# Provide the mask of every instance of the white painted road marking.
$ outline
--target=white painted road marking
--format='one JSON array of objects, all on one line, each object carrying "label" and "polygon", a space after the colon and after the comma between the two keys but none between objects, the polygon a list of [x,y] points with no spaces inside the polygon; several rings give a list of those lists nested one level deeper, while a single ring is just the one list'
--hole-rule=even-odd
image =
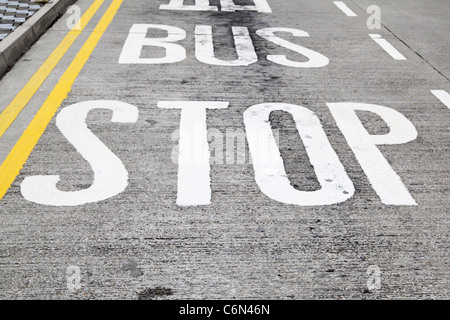
[{"label": "white painted road marking", "polygon": [[267,59],[275,63],[286,66],[300,68],[316,68],[323,67],[329,64],[329,59],[323,55],[317,52],[283,39],[275,35],[276,32],[285,32],[297,37],[309,37],[308,33],[301,30],[289,28],[266,28],[256,31],[256,34],[269,41],[280,46],[301,54],[308,58],[308,61],[304,62],[290,61],[292,60],[287,59],[285,55],[268,55]]},{"label": "white painted road marking", "polygon": [[[301,106],[281,103],[268,103],[255,105],[247,109],[244,113],[244,121],[247,133],[247,137],[254,168],[256,181],[262,192],[272,199],[283,203],[304,206],[332,205],[345,201],[353,196],[355,190],[352,182],[348,176],[336,153],[330,144],[328,139],[317,116],[310,110]],[[293,117],[299,134],[305,146],[307,154],[314,169],[318,180],[321,186],[321,190],[311,191],[301,191],[293,188],[287,176],[282,158],[275,141],[269,120],[270,113],[279,110],[290,113]]]},{"label": "white painted road marking", "polygon": [[340,1],[334,1],[334,4],[349,17],[354,17],[358,15],[348,7],[344,2]]},{"label": "white painted road marking", "polygon": [[431,90],[431,93],[437,97],[440,101],[450,109],[450,94],[444,90]]},{"label": "white painted road marking", "polygon": [[206,109],[221,109],[228,108],[229,102],[205,101],[161,101],[157,103],[159,108],[174,109],[181,109],[180,126],[179,156],[178,161],[178,184],[177,205],[182,206],[192,206],[207,205],[211,203],[210,158],[210,153],[207,139],[206,114]]},{"label": "white painted road marking", "polygon": [[221,3],[222,11],[234,12],[237,11],[255,11],[263,13],[272,13],[272,11],[269,5],[266,0],[253,0],[254,4],[255,5],[236,5],[233,0],[221,0]]},{"label": "white painted road marking", "polygon": [[195,42],[196,40],[195,52],[196,58],[200,61],[208,64],[222,66],[248,66],[258,61],[258,57],[255,51],[252,40],[246,27],[232,27],[232,33],[233,33],[236,51],[238,58],[237,60],[229,61],[222,60],[215,57],[214,50],[212,30],[212,26],[197,25],[195,29]]},{"label": "white painted road marking", "polygon": [[170,3],[165,5],[160,5],[159,10],[180,10],[201,11],[218,11],[218,7],[216,6],[210,6],[209,4],[209,0],[195,0],[195,4],[193,5],[184,5],[184,0],[170,0]]},{"label": "white painted road marking", "polygon": [[[297,105],[281,103],[263,103],[248,108],[244,113],[244,121],[248,143],[254,167],[256,181],[262,192],[272,199],[283,203],[304,206],[332,205],[342,202],[353,196],[355,188],[329,141],[315,113],[306,108]],[[138,116],[138,108],[123,102],[98,100],[83,102],[67,107],[60,112],[56,119],[57,126],[66,138],[89,163],[94,173],[94,181],[90,188],[78,191],[61,191],[57,189],[59,175],[26,177],[21,185],[21,191],[25,199],[36,203],[53,206],[74,206],[101,201],[114,196],[124,191],[128,184],[128,173],[121,160],[98,139],[87,127],[86,120],[89,111],[95,109],[108,109],[114,112],[111,122],[136,123]],[[328,106],[339,127],[372,185],[384,204],[393,205],[417,205],[398,176],[378,149],[377,145],[399,144],[409,142],[417,138],[417,132],[413,124],[397,111],[383,106],[358,103],[329,103]],[[211,199],[210,154],[207,131],[207,109],[224,109],[229,107],[229,102],[201,101],[159,101],[157,107],[168,109],[181,109],[179,139],[177,204],[181,206],[191,206],[210,205]],[[284,164],[270,125],[269,116],[274,111],[285,111],[292,115],[308,156],[321,186],[321,190],[309,191],[300,191],[292,187],[285,171]],[[389,133],[384,135],[370,135],[356,115],[357,110],[369,111],[379,115],[391,129]]]},{"label": "white painted road marking", "polygon": [[[221,10],[225,12],[248,11],[255,11],[263,13],[273,13],[269,5],[266,0],[253,0],[254,5],[241,5],[235,4],[235,0],[220,0]],[[160,5],[159,10],[174,10],[197,11],[217,11],[219,10],[217,6],[211,6],[208,0],[195,0],[194,4],[184,5],[185,0],[170,0],[169,4],[164,5]]]},{"label": "white painted road marking", "polygon": [[[186,49],[180,44],[173,43],[186,38],[186,32],[182,29],[176,27],[164,25],[142,24],[134,24],[131,28],[128,36],[124,44],[119,60],[119,64],[164,64],[180,62],[186,59]],[[223,60],[215,57],[213,34],[213,30],[212,26],[202,25],[195,26],[195,55],[198,61],[211,65],[239,67],[244,66],[248,66],[258,61],[258,57],[247,27],[232,26],[232,31],[234,38],[234,46],[238,59],[232,60]],[[329,59],[325,56],[315,51],[288,41],[275,34],[278,33],[288,33],[295,37],[310,37],[306,31],[290,28],[265,28],[256,31],[256,34],[268,41],[299,54],[305,56],[308,60],[303,62],[290,60],[284,55],[267,55],[268,60],[280,65],[297,68],[318,68],[323,67],[329,64]],[[152,58],[141,58],[142,49],[147,46],[164,48],[166,52],[164,57]],[[168,35],[162,38],[147,38],[146,35],[150,29],[157,29],[166,31]]]},{"label": "white painted road marking", "polygon": [[382,35],[376,34],[369,34],[369,36],[387,52],[393,59],[398,60],[407,60],[407,58],[401,54],[398,50],[385,39],[380,36]]},{"label": "white painted road marking", "polygon": [[[417,205],[398,175],[397,175],[383,155],[378,149],[376,145],[386,145],[406,143],[417,139],[417,132],[414,126],[405,116],[393,109],[378,105],[359,103],[327,103],[328,106],[339,128],[343,134],[372,185],[384,204],[391,205]],[[358,110],[372,112],[380,116],[389,127],[390,133],[383,135],[370,135],[361,122],[356,113]]]},{"label": "white painted road marking", "polygon": [[36,203],[53,206],[76,206],[108,199],[124,191],[128,184],[128,172],[120,159],[97,138],[87,127],[86,120],[88,113],[94,109],[107,109],[113,111],[112,122],[129,123],[135,123],[138,118],[138,108],[124,102],[100,100],[102,101],[90,101],[74,104],[63,109],[56,118],[57,127],[65,137],[90,164],[94,173],[94,182],[89,188],[78,191],[61,191],[57,189],[57,184],[60,179],[59,175],[49,176],[36,176],[26,177],[21,185],[21,192],[25,199]]}]

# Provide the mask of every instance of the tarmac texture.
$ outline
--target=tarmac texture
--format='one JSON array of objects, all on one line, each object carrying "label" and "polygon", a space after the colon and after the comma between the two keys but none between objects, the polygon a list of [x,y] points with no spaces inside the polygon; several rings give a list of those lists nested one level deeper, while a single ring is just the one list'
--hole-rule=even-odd
[{"label": "tarmac texture", "polygon": [[[419,1],[377,1],[381,19],[379,29],[368,7],[375,4],[368,0],[344,0],[354,17],[331,1],[266,1],[272,12],[266,12],[265,1],[235,1],[235,5],[261,5],[260,10],[224,11],[231,1],[210,0],[208,10],[167,10],[168,1],[129,1],[105,0],[0,139],[0,175],[13,180],[0,202],[0,299],[280,299],[449,299],[449,275],[448,242],[450,107],[445,105],[445,92],[450,92],[449,21],[450,4],[447,0]],[[0,81],[0,110],[2,114],[67,34],[73,11],[59,19]],[[197,152],[206,143],[210,156],[194,164],[181,161],[188,151]],[[262,146],[276,145],[276,150],[263,157],[257,141],[250,138],[251,128],[261,130]],[[23,157],[21,150],[32,149],[17,177],[12,169]],[[283,161],[276,168],[259,164],[279,154]],[[80,0],[76,4],[85,14],[96,1]],[[49,109],[49,125],[32,119]],[[99,36],[91,54],[76,56],[93,43],[91,36]],[[112,18],[102,33],[93,30],[106,17]],[[207,50],[212,30],[214,54]],[[357,126],[348,111],[356,107]],[[67,97],[57,90],[70,86]],[[59,176],[57,184],[42,179]],[[430,91],[441,90],[441,100]],[[182,204],[185,193],[191,205]],[[333,104],[346,103],[343,111]],[[119,2],[117,12],[110,8]],[[10,185],[5,177],[2,187]]]}]

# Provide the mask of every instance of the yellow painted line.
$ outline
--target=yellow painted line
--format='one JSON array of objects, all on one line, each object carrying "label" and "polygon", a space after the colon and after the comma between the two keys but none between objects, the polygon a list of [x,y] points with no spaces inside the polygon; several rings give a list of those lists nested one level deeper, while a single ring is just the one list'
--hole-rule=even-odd
[{"label": "yellow painted line", "polygon": [[122,4],[123,0],[113,0],[110,6],[105,13],[94,30],[89,37],[44,103],[22,135],[8,156],[0,167],[0,200],[2,199],[26,162],[29,156],[51,120],[60,106],[71,90],[73,84],[101,38]]},{"label": "yellow painted line", "polygon": [[0,115],[0,139],[15,120],[20,113],[25,107],[48,76],[53,70],[77,38],[85,28],[91,19],[101,6],[105,0],[96,0],[89,8],[81,18],[78,24],[72,28],[58,46],[52,53],[13,100],[4,110]]}]

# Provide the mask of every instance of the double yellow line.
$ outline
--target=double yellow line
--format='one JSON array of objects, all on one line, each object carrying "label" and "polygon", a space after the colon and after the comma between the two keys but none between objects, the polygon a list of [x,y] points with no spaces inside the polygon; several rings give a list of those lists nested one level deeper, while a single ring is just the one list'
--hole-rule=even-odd
[{"label": "double yellow line", "polygon": [[[71,90],[73,84],[101,38],[122,4],[123,0],[113,0],[111,4],[70,65],[62,76],[57,84],[15,145],[5,160],[0,167],[0,202],[20,172],[43,133],[58,109]],[[25,86],[0,115],[0,138],[14,121],[61,59],[72,45],[81,32],[83,31],[91,19],[102,5],[105,0],[96,0],[89,8],[81,18],[80,23],[69,32],[58,46]]]}]

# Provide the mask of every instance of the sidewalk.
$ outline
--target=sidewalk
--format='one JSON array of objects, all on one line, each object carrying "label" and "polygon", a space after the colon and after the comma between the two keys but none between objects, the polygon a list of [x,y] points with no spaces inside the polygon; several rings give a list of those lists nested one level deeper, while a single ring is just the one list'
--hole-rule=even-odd
[{"label": "sidewalk", "polygon": [[0,0],[0,78],[11,67],[15,64],[15,63],[58,18],[66,11],[67,7],[76,2],[76,0],[56,0],[50,1],[28,0]]},{"label": "sidewalk", "polygon": [[35,2],[32,0],[22,0],[16,1],[4,0],[0,0],[0,41],[2,40],[27,20],[43,6],[44,2]]}]

